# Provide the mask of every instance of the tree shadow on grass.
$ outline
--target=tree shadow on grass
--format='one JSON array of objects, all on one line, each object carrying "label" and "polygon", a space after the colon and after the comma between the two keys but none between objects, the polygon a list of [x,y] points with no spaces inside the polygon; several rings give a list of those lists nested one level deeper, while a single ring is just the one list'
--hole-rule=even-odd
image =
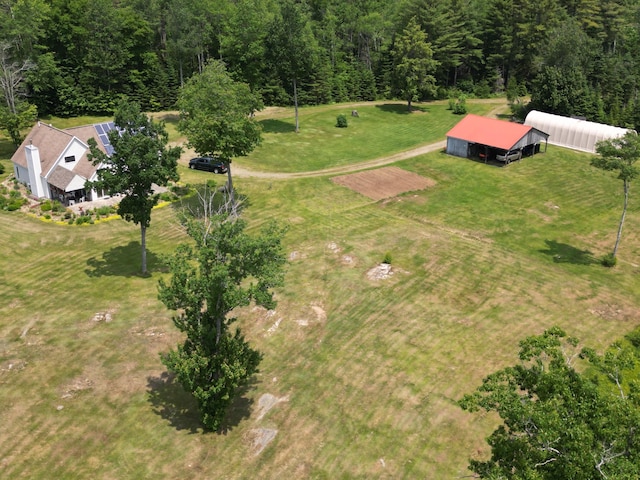
[{"label": "tree shadow on grass", "polygon": [[515,116],[511,113],[498,113],[496,116],[498,119],[506,121],[513,121],[514,117]]},{"label": "tree shadow on grass", "polygon": [[[169,422],[169,424],[178,430],[187,430],[191,433],[207,432],[200,420],[198,405],[194,397],[185,391],[172,373],[164,372],[158,377],[148,377],[148,398],[154,412]],[[244,419],[249,418],[252,410],[253,400],[246,397],[247,392],[255,387],[255,381],[237,390],[235,397],[227,412],[221,427],[216,433],[225,435],[240,423]]]},{"label": "tree shadow on grass", "polygon": [[295,132],[295,125],[291,124],[291,123],[276,119],[266,119],[259,122],[262,127],[263,133],[290,133]]},{"label": "tree shadow on grass", "polygon": [[[124,246],[113,247],[108,251],[103,253],[101,257],[92,257],[87,260],[87,267],[85,270],[86,275],[90,277],[113,276],[121,276],[126,277],[143,276],[141,272],[141,243],[132,240],[130,243]],[[146,257],[147,259],[147,270],[148,274],[155,271],[166,271],[166,266],[160,257],[147,249]]]},{"label": "tree shadow on grass", "polygon": [[578,265],[590,265],[599,263],[597,259],[594,257],[593,253],[587,250],[581,250],[570,245],[551,240],[544,240],[548,248],[546,249],[540,250],[540,252],[552,257],[554,262],[559,263],[570,263]]},{"label": "tree shadow on grass", "polygon": [[165,372],[158,377],[148,377],[148,400],[151,405],[154,412],[161,417],[169,422],[169,424],[178,430],[187,430],[191,433],[197,433],[203,431],[203,427],[200,421],[197,403],[193,396],[186,392],[180,384],[175,379],[175,375]]},{"label": "tree shadow on grass", "polygon": [[401,114],[405,115],[416,112],[426,113],[430,110],[426,106],[416,105],[412,105],[410,113],[408,109],[406,103],[403,104],[384,104],[376,105],[376,109],[377,108],[385,112],[392,113]]}]

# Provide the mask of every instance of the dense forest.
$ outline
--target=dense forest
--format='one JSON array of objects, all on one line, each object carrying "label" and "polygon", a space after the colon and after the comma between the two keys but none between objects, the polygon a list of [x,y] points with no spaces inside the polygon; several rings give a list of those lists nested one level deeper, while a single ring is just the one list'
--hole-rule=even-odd
[{"label": "dense forest", "polygon": [[123,95],[140,103],[148,111],[174,108],[180,86],[210,59],[222,60],[234,77],[261,94],[266,105],[291,105],[295,89],[300,105],[400,97],[397,41],[409,24],[418,23],[430,47],[433,84],[418,93],[416,100],[470,96],[482,97],[504,92],[511,99],[530,94],[532,108],[623,126],[640,127],[638,88],[640,81],[640,1],[633,0],[2,0],[0,6],[0,57],[4,95],[1,120],[5,129],[9,116],[70,116],[87,113],[110,113]]}]

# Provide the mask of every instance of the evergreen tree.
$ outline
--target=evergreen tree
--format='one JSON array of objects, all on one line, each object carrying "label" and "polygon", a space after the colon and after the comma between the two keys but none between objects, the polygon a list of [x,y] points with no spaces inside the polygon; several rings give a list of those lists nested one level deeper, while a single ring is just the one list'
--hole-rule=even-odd
[{"label": "evergreen tree", "polygon": [[435,95],[435,79],[433,75],[438,63],[433,58],[433,52],[425,34],[421,29],[415,18],[412,18],[402,34],[397,37],[394,46],[393,53],[397,83],[401,95],[407,102],[408,111],[411,112],[411,106],[412,102],[421,98],[425,95]]}]

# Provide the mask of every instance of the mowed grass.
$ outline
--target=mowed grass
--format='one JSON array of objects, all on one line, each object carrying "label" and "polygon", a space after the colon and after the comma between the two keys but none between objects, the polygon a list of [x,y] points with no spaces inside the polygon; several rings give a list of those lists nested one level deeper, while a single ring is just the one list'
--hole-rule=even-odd
[{"label": "mowed grass", "polygon": [[[381,103],[354,107],[349,105],[326,108],[304,108],[300,110],[300,132],[295,134],[295,119],[293,115],[259,120],[263,130],[263,142],[248,156],[237,160],[240,164],[251,169],[282,172],[306,172],[345,165],[386,156],[424,144],[442,140],[443,134],[455,125],[462,118],[452,114],[445,103],[438,102],[416,105],[412,114],[408,113],[406,103]],[[468,113],[487,114],[497,103],[470,103]],[[348,119],[348,128],[336,128],[336,118],[338,114],[345,114]],[[359,117],[352,117],[350,112],[356,108]]]},{"label": "mowed grass", "polygon": [[[456,478],[466,476],[468,457],[481,458],[489,452],[484,439],[496,424],[494,417],[468,414],[457,407],[456,400],[476,388],[486,374],[516,361],[518,340],[556,324],[599,350],[637,326],[640,308],[639,248],[640,215],[638,199],[632,198],[616,269],[604,269],[595,260],[612,248],[622,201],[619,181],[588,166],[590,156],[552,147],[547,152],[500,169],[436,152],[401,162],[397,165],[438,181],[435,187],[377,203],[334,183],[328,177],[288,180],[235,178],[249,205],[244,214],[254,231],[272,218],[291,225],[285,241],[290,257],[285,288],[278,291],[279,305],[273,314],[249,307],[236,313],[249,341],[264,353],[261,371],[231,410],[225,434],[201,434],[191,399],[168,377],[158,355],[180,340],[167,312],[157,299],[157,279],[166,274],[160,259],[185,238],[172,207],[155,210],[148,238],[151,277],[139,278],[139,229],[120,220],[86,227],[62,227],[0,211],[0,299],[0,423],[0,476],[8,478],[329,478]],[[386,280],[369,280],[366,274],[390,252],[394,274]],[[278,430],[273,441],[258,455],[254,445],[260,429]],[[260,397],[268,393],[283,400],[261,416]],[[111,322],[95,315],[109,312]]]}]

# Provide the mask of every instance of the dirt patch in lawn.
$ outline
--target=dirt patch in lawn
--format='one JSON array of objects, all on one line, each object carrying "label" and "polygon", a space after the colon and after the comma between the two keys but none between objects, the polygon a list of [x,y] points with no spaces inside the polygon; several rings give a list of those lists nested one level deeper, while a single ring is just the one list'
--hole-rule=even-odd
[{"label": "dirt patch in lawn", "polygon": [[407,171],[397,167],[385,167],[378,169],[365,171],[347,175],[338,176],[331,178],[333,182],[351,189],[374,200],[380,200],[396,196],[402,193],[426,189],[435,185],[435,181],[412,172]]}]

